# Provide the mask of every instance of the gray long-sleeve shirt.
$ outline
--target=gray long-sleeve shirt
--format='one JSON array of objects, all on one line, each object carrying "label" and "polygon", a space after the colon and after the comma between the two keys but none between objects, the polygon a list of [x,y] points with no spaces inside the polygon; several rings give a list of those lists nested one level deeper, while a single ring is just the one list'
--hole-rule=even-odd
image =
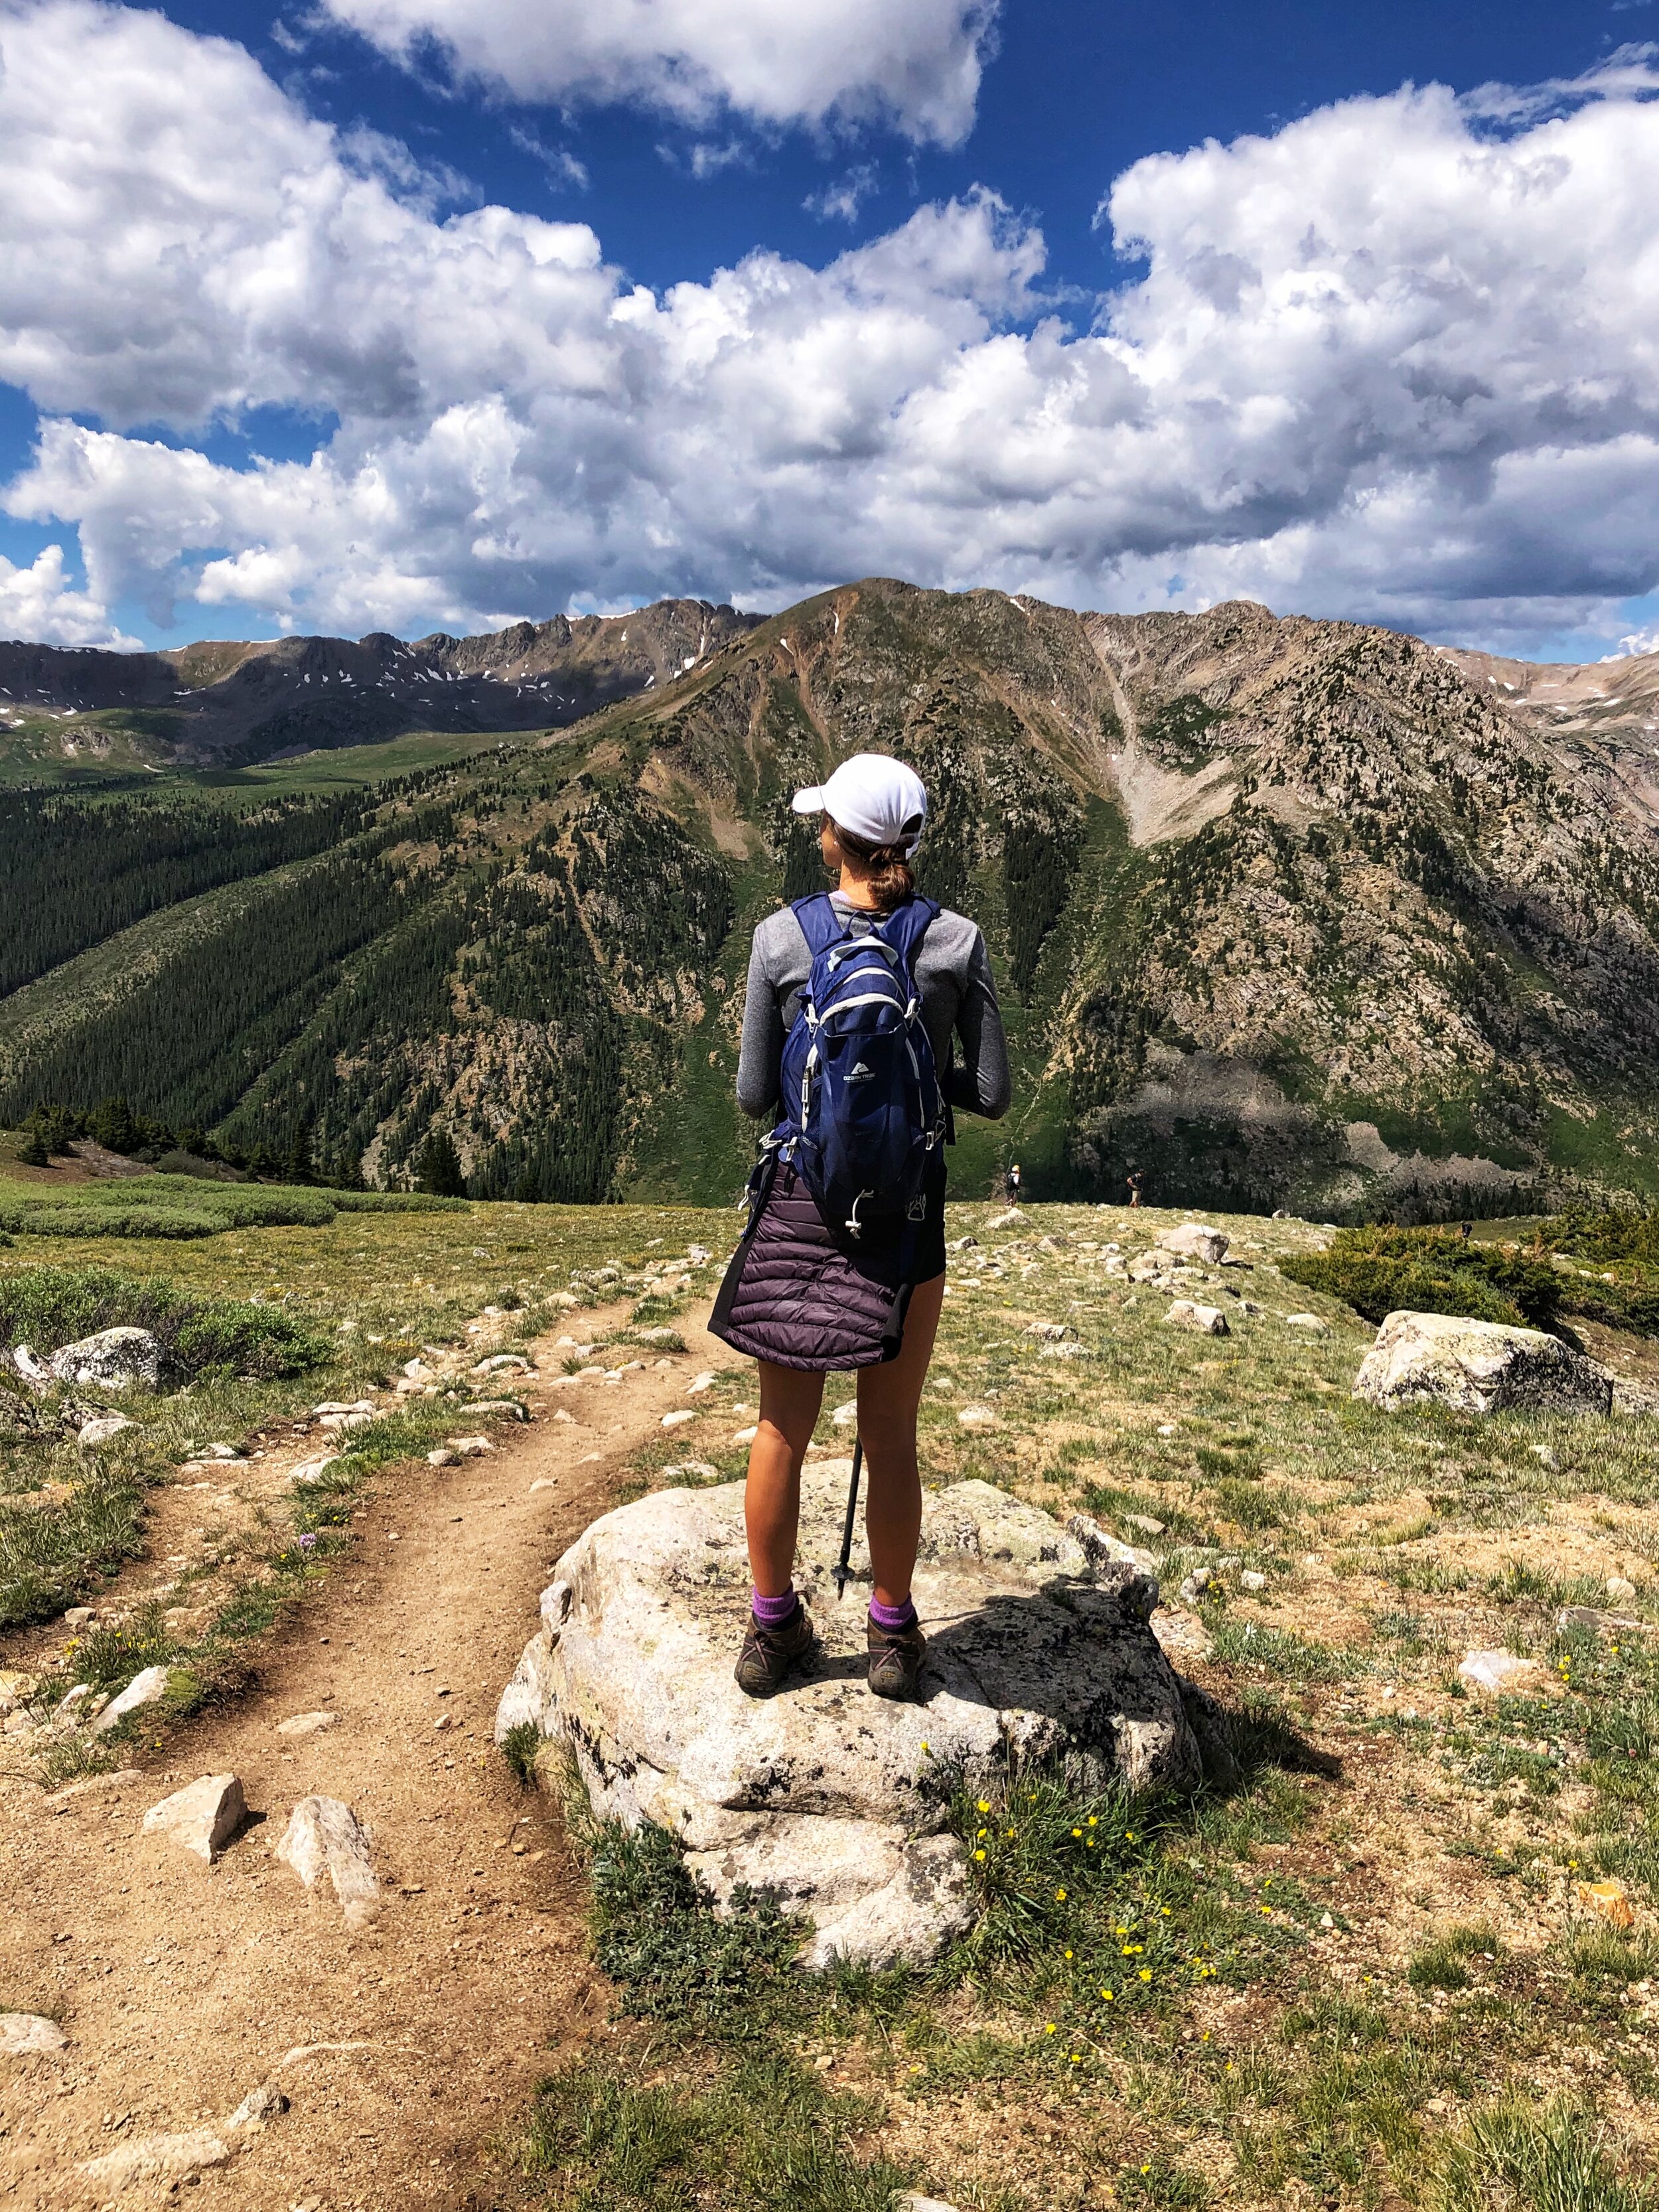
[{"label": "gray long-sleeve shirt", "polygon": [[[915,977],[945,1097],[952,1107],[994,1120],[1002,1117],[1010,1103],[1011,1083],[1005,1035],[987,949],[979,927],[969,919],[946,908],[929,926],[915,963]],[[786,1037],[794,1022],[811,969],[810,948],[793,911],[787,906],[765,917],[756,927],[749,969],[737,1085],[739,1106],[752,1119],[771,1114],[779,1103],[781,1058]],[[832,892],[837,909],[856,929],[873,918]]]}]

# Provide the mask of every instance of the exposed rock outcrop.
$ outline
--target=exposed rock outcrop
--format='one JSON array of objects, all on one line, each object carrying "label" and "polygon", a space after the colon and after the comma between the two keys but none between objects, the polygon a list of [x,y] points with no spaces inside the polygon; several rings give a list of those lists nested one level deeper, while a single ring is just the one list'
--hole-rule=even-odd
[{"label": "exposed rock outcrop", "polygon": [[914,1597],[930,1641],[918,1704],[888,1704],[871,1697],[864,1680],[867,1553],[854,1551],[855,1583],[838,1604],[829,1570],[836,1556],[851,1462],[840,1459],[805,1469],[797,1577],[824,1640],[816,1657],[772,1700],[750,1701],[732,1679],[750,1595],[739,1484],[659,1492],[603,1516],[565,1554],[543,1602],[543,1620],[499,1706],[497,1738],[526,1722],[571,1747],[594,1808],[632,1825],[650,1819],[672,1830],[718,1902],[740,1883],[773,1892],[817,1924],[805,1961],[820,1966],[837,1954],[882,1962],[928,1957],[967,1922],[970,1909],[961,1846],[944,1832],[944,1800],[955,1777],[983,1790],[1006,1780],[1009,1755],[1060,1757],[1087,1784],[1116,1774],[1136,1786],[1195,1781],[1200,1760],[1177,1680],[1148,1625],[1158,1587],[1136,1555],[1087,1522],[1068,1528],[983,1482],[966,1482],[927,1498]]}]

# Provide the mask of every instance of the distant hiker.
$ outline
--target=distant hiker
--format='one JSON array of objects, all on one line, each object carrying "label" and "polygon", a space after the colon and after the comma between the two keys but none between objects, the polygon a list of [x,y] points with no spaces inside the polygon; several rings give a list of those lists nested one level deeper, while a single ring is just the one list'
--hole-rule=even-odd
[{"label": "distant hiker", "polygon": [[1140,1206],[1141,1201],[1141,1190],[1142,1176],[1139,1172],[1130,1172],[1126,1178],[1129,1194],[1128,1204],[1133,1208]]},{"label": "distant hiker", "polygon": [[1005,1177],[1005,1195],[1010,1203],[1017,1203],[1019,1197],[1021,1187],[1021,1169],[1017,1162],[1011,1165]]},{"label": "distant hiker", "polygon": [[760,1416],[749,1460],[745,1510],[753,1589],[751,1618],[735,1671],[745,1692],[769,1695],[816,1642],[806,1611],[793,1586],[801,1466],[819,1413],[825,1372],[858,1371],[858,1431],[870,1468],[866,1522],[875,1583],[868,1619],[869,1686],[883,1698],[913,1695],[926,1645],[910,1596],[921,1516],[915,1420],[941,1310],[945,1269],[945,1146],[952,1107],[998,1119],[1009,1106],[1010,1079],[1003,1029],[984,939],[975,923],[915,895],[910,866],[927,817],[927,792],[912,770],[886,757],[865,753],[842,763],[824,785],[796,793],[794,811],[822,814],[821,853],[838,886],[767,916],[754,932],[737,1083],[738,1103],[753,1118],[782,1109],[750,1182],[750,1220],[726,1273],[709,1327],[759,1365]]}]

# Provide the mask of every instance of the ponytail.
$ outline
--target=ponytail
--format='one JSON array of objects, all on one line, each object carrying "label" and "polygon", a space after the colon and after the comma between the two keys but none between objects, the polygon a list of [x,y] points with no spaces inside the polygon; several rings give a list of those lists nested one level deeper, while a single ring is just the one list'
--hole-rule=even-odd
[{"label": "ponytail", "polygon": [[868,870],[867,883],[877,906],[884,914],[894,911],[915,894],[915,878],[902,844],[873,845],[836,823],[836,836],[843,850],[859,862],[861,870]]}]

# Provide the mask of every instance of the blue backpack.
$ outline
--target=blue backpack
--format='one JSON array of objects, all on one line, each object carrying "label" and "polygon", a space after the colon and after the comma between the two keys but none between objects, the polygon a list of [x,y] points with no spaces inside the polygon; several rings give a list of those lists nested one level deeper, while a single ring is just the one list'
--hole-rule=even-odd
[{"label": "blue backpack", "polygon": [[898,1228],[912,1243],[926,1212],[925,1176],[930,1157],[945,1135],[945,1116],[932,1045],[922,1016],[912,966],[922,938],[940,908],[916,896],[862,933],[851,932],[825,893],[793,903],[812,960],[799,1014],[784,1047],[781,1068],[782,1115],[768,1146],[798,1169],[832,1233],[858,1242],[866,1228]]}]

